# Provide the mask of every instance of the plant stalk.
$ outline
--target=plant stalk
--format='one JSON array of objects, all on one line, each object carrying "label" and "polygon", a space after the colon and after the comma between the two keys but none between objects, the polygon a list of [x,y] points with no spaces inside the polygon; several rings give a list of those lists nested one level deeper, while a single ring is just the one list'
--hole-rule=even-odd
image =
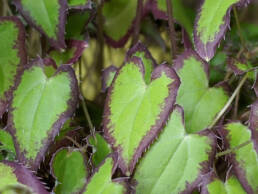
[{"label": "plant stalk", "polygon": [[241,88],[245,82],[248,76],[248,74],[245,74],[244,76],[239,83],[237,87],[228,101],[221,111],[218,113],[216,117],[208,128],[211,129],[217,122],[225,112],[231,104],[239,92]]},{"label": "plant stalk", "polygon": [[172,59],[175,59],[176,55],[176,49],[177,51],[176,44],[176,35],[174,25],[173,10],[173,6],[171,0],[166,0],[167,10],[168,19],[169,29],[169,34],[171,46],[171,53]]}]

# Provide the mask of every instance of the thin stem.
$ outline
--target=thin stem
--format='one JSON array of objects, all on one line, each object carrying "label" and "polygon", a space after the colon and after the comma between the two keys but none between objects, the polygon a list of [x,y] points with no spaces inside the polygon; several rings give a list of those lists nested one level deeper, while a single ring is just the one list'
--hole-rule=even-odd
[{"label": "thin stem", "polygon": [[244,38],[242,33],[240,24],[236,8],[234,5],[233,10],[234,14],[236,23],[238,30],[238,32],[242,46],[246,49],[246,46]]},{"label": "thin stem", "polygon": [[76,141],[72,138],[68,136],[65,136],[65,138],[72,142],[76,147],[81,148],[81,145]]},{"label": "thin stem", "polygon": [[237,150],[238,150],[243,147],[251,143],[253,141],[250,140],[248,141],[247,141],[233,148],[225,150],[225,151],[217,153],[216,156],[216,158],[218,158],[225,155],[229,154],[236,151]]},{"label": "thin stem", "polygon": [[166,0],[167,10],[168,20],[169,28],[169,32],[171,47],[171,53],[172,59],[175,59],[176,55],[176,35],[174,27],[173,9],[173,6],[171,0]]},{"label": "thin stem", "polygon": [[139,38],[140,28],[141,19],[143,7],[143,0],[138,0],[137,7],[136,17],[135,24],[135,28],[133,36],[132,45],[134,45],[138,42]]},{"label": "thin stem", "polygon": [[240,96],[240,89],[237,93],[234,105],[234,110],[233,117],[234,121],[237,117],[238,109],[239,100]]},{"label": "thin stem", "polygon": [[223,108],[217,115],[216,117],[208,128],[211,129],[217,122],[226,111],[231,104],[234,99],[238,93],[245,82],[248,76],[246,73],[245,76],[242,78],[237,87],[230,98],[229,99],[225,106]]},{"label": "thin stem", "polygon": [[82,78],[81,67],[82,56],[79,61],[79,84],[80,94],[81,102],[84,114],[88,123],[90,130],[91,135],[95,138],[95,129],[92,123],[92,121],[89,113],[88,110],[85,100],[82,93],[82,88],[81,84],[82,80],[81,82]]}]

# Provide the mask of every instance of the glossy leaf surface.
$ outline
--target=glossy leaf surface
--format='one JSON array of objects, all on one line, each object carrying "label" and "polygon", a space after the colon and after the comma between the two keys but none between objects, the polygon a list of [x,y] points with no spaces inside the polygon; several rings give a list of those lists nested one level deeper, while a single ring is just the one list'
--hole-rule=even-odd
[{"label": "glossy leaf surface", "polygon": [[176,107],[173,111],[167,124],[156,141],[151,145],[150,149],[146,152],[136,168],[134,177],[138,183],[136,186],[136,193],[142,194],[171,193],[189,193],[200,183],[202,175],[208,172],[211,160],[214,156],[215,141],[213,137],[209,135],[208,136],[199,134],[187,134],[183,122],[183,111],[181,107],[175,106]]}]

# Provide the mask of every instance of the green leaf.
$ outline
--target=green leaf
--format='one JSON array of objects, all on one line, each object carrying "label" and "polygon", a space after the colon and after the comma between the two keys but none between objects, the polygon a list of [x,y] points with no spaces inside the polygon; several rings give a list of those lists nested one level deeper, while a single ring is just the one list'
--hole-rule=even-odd
[{"label": "green leaf", "polygon": [[136,193],[138,194],[185,193],[191,193],[194,188],[200,184],[203,175],[208,172],[213,158],[216,144],[214,138],[211,134],[207,135],[199,134],[187,134],[183,122],[183,109],[179,106],[175,106],[173,111],[167,124],[160,135],[157,140],[144,155],[144,157],[140,160],[135,172],[134,177],[138,183],[136,186]]},{"label": "green leaf", "polygon": [[65,26],[66,14],[67,4],[65,0],[38,0],[36,4],[34,0],[15,0],[13,1],[16,6],[16,7],[23,16],[28,23],[36,28],[40,32],[48,37],[53,46],[59,49],[61,48],[65,48],[64,34]]},{"label": "green leaf", "polygon": [[89,0],[68,0],[68,5],[70,9],[83,10],[87,9],[91,9],[91,1]]},{"label": "green leaf", "polygon": [[67,49],[63,52],[62,52],[58,50],[52,50],[48,53],[48,57],[49,57],[54,60],[56,66],[58,67],[63,64],[73,64],[77,62],[82,55],[84,50],[88,47],[88,44],[84,41],[75,40],[71,40],[68,42]]},{"label": "green leaf", "polygon": [[0,43],[0,119],[3,113],[5,112],[11,97],[10,91],[14,84],[16,74],[20,68],[26,64],[27,58],[25,48],[25,33],[23,25],[18,18],[14,17],[0,17],[0,38],[1,36]]},{"label": "green leaf", "polygon": [[108,67],[103,70],[102,77],[102,92],[106,92],[109,87],[111,86],[112,82],[113,81],[118,69],[114,66],[112,65]]},{"label": "green leaf", "polygon": [[86,160],[82,153],[78,150],[70,150],[67,148],[63,148],[56,152],[51,161],[51,167],[53,175],[55,176],[58,183],[58,185],[54,188],[56,194],[66,194],[77,193],[82,190],[86,179],[88,175],[88,170],[86,164]]},{"label": "green leaf", "polygon": [[205,182],[209,182],[208,183],[202,186],[202,190],[201,194],[246,194],[245,190],[243,188],[237,178],[233,175],[232,175],[227,179],[225,183],[223,182],[213,173],[209,178],[205,177]]},{"label": "green leaf", "polygon": [[151,74],[151,81],[148,85],[144,80],[146,72],[141,60],[137,57],[134,57],[125,63],[118,72],[108,92],[104,112],[104,117],[103,121],[104,127],[104,135],[109,143],[111,144],[113,149],[119,153],[120,160],[118,161],[118,165],[124,173],[128,175],[132,172],[137,161],[142,153],[155,138],[161,129],[163,124],[167,118],[170,111],[174,104],[180,82],[173,69],[163,64],[158,66]]},{"label": "green leaf", "polygon": [[233,74],[239,75],[243,75],[244,73],[248,72],[247,75],[248,73],[248,78],[253,81],[255,81],[255,77],[256,77],[255,71],[253,71],[247,72],[250,70],[253,68],[251,64],[249,63],[251,62],[246,62],[242,61],[232,58],[228,61],[228,67],[235,73]]},{"label": "green leaf", "polygon": [[[5,161],[6,162],[0,162],[0,193],[7,194],[14,193],[18,193],[16,192],[15,192],[15,188],[19,188],[28,192],[25,193],[29,193],[46,194],[48,193],[41,184],[38,180],[28,169],[21,165],[13,162],[9,162]],[[10,191],[14,190],[13,192]]]},{"label": "green leaf", "polygon": [[71,67],[63,65],[57,71],[53,77],[47,77],[44,72],[44,66],[40,59],[33,62],[25,68],[23,73],[20,74],[17,80],[16,87],[13,93],[13,97],[11,105],[11,111],[9,112],[8,129],[14,138],[16,150],[19,161],[30,165],[33,169],[37,169],[38,166],[43,158],[48,146],[53,140],[66,120],[71,117],[75,109],[77,103],[78,91],[77,81],[73,70]]},{"label": "green leaf", "polygon": [[108,154],[110,154],[112,150],[111,149],[109,145],[102,136],[98,133],[96,133],[95,136],[95,138],[92,136],[91,135],[87,137],[87,141],[89,145],[91,145],[93,150],[93,154],[91,158],[92,162],[94,166],[99,166],[100,163],[106,158]]},{"label": "green leaf", "polygon": [[250,129],[238,122],[234,122],[226,125],[223,130],[224,136],[225,141],[226,139],[227,146],[229,149],[233,149],[237,147],[246,142],[250,141],[250,143],[236,150],[234,150],[234,154],[230,155],[231,160],[233,163],[233,167],[239,180],[245,189],[249,193],[258,193],[258,164],[257,143],[258,139],[255,133],[252,134]]},{"label": "green leaf", "polygon": [[87,182],[86,189],[83,193],[84,194],[111,194],[109,193],[116,194],[123,194],[127,191],[126,190],[123,184],[122,184],[117,181],[112,181],[112,176],[116,168],[117,162],[115,155],[113,155],[113,158],[111,157],[106,158],[104,162],[96,169],[94,174],[92,176]]},{"label": "green leaf", "polygon": [[[107,35],[108,41],[112,46],[117,47],[122,46],[125,44],[129,37],[132,30],[134,20],[136,16],[137,4],[137,0],[126,1],[122,0],[108,0],[110,1],[105,1],[102,11],[103,16],[105,19],[103,25],[103,29],[106,35]],[[117,24],[119,24],[119,28],[118,29]]]},{"label": "green leaf", "polygon": [[85,32],[85,28],[90,21],[90,12],[88,11],[85,11],[81,12],[75,12],[69,13],[67,20],[66,27],[66,32],[65,37],[66,39],[81,40],[85,40],[86,38]]},{"label": "green leaf", "polygon": [[197,52],[201,57],[207,61],[209,61],[214,55],[218,45],[223,37],[224,37],[227,30],[230,24],[230,13],[233,6],[237,5],[241,5],[249,1],[243,0],[215,0],[217,1],[211,0],[204,0],[202,4],[195,22],[194,34],[194,38],[195,46]]},{"label": "green leaf", "polygon": [[[191,11],[186,8],[181,0],[172,0],[173,10],[173,15],[174,19],[184,27],[189,35],[192,36],[193,28],[193,19],[191,18],[194,18],[192,14],[189,14]],[[153,0],[152,7],[152,11],[156,19],[166,19],[168,18],[167,13],[167,7],[166,0]]]},{"label": "green leaf", "polygon": [[228,97],[222,87],[209,87],[208,70],[208,64],[201,60],[194,51],[188,50],[176,59],[174,66],[179,76],[181,81],[181,85],[178,92],[177,103],[183,107],[185,112],[185,116],[186,128],[189,133],[197,132],[202,130],[208,127],[216,116],[219,111],[223,108],[227,101]]},{"label": "green leaf", "polygon": [[0,153],[2,150],[6,150],[4,151],[8,152],[6,158],[6,160],[13,161],[15,159],[16,153],[14,145],[13,140],[10,134],[4,130],[0,129]]}]

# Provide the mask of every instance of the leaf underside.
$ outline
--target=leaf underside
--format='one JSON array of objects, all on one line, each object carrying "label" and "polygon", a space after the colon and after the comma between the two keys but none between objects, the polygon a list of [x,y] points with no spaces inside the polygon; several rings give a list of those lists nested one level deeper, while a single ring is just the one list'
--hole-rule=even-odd
[{"label": "leaf underside", "polygon": [[60,194],[64,194],[77,193],[82,190],[86,179],[88,175],[88,171],[86,165],[86,161],[83,155],[80,151],[76,150],[70,150],[65,148],[60,150],[54,155],[51,162],[52,172],[56,178],[59,184],[55,187],[55,193]]},{"label": "leaf underside", "polygon": [[258,141],[257,136],[252,136],[251,130],[247,127],[238,122],[234,122],[226,125],[223,130],[224,134],[224,137],[228,145],[228,147],[232,149],[248,141],[252,142],[244,146],[239,149],[235,150],[233,155],[231,155],[231,159],[233,164],[233,167],[239,180],[245,189],[248,193],[257,193],[258,191],[258,155],[256,150],[255,149],[255,144]]},{"label": "leaf underside", "polygon": [[111,194],[109,193],[116,194],[124,194],[126,190],[123,184],[122,184],[118,182],[113,182],[111,178],[113,173],[113,169],[116,164],[114,163],[116,163],[115,159],[111,157],[112,155],[105,159],[104,163],[103,163],[97,168],[95,172],[92,176],[87,182],[86,189],[83,193],[84,194]]},{"label": "leaf underside", "polygon": [[25,32],[22,24],[18,18],[14,17],[1,17],[0,22],[0,38],[1,36],[0,43],[0,118],[5,111],[9,102],[11,96],[10,91],[14,83],[16,74],[20,68],[25,65],[26,61],[25,42]]},{"label": "leaf underside", "polygon": [[8,129],[14,138],[16,150],[19,161],[29,165],[34,169],[36,169],[43,158],[48,146],[56,135],[63,124],[73,113],[76,104],[78,92],[76,79],[72,68],[68,66],[61,66],[53,77],[47,77],[44,72],[44,67],[41,60],[38,60],[31,63],[20,76],[16,84],[17,86],[13,92],[13,97],[11,105],[11,110],[8,117]]},{"label": "leaf underside", "polygon": [[138,183],[136,186],[136,193],[142,194],[173,193],[180,193],[182,192],[189,193],[201,182],[201,176],[209,171],[209,166],[214,155],[215,142],[213,137],[210,135],[207,136],[199,134],[187,134],[183,122],[183,109],[179,106],[176,105],[165,127],[155,143],[147,151],[144,156],[140,161],[135,171],[134,177]]},{"label": "leaf underside", "polygon": [[202,4],[197,17],[196,16],[194,31],[194,38],[195,48],[197,52],[201,57],[207,61],[209,61],[214,55],[218,45],[223,37],[225,36],[226,31],[229,26],[230,22],[230,14],[232,7],[236,4],[244,2],[246,0],[215,0],[217,1],[211,0],[203,0],[203,4]]},{"label": "leaf underside", "polygon": [[160,130],[164,121],[165,121],[175,101],[175,99],[179,85],[179,80],[173,69],[163,64],[159,66],[152,72],[151,77],[147,79],[152,81],[147,85],[144,72],[146,73],[144,66],[138,57],[133,57],[132,59],[124,64],[118,72],[108,92],[108,96],[106,101],[104,113],[104,135],[107,140],[112,146],[114,150],[118,151],[120,159],[118,164],[119,166],[125,174],[131,174],[136,163],[141,154],[144,150],[153,140]]},{"label": "leaf underside", "polygon": [[178,93],[177,99],[177,103],[184,108],[185,116],[186,128],[189,133],[197,132],[202,130],[208,127],[216,116],[219,111],[223,108],[229,98],[222,87],[209,87],[208,70],[208,65],[202,60],[197,55],[194,51],[189,50],[186,51],[176,59],[174,66],[181,81],[181,84]]},{"label": "leaf underside", "polygon": [[23,16],[29,24],[33,26],[43,34],[47,36],[54,47],[58,49],[65,48],[64,34],[65,24],[67,4],[65,0],[38,0],[36,4],[34,0],[14,0],[14,3],[19,11]]},{"label": "leaf underside", "polygon": [[31,193],[45,194],[49,193],[45,190],[43,186],[38,180],[28,169],[21,165],[13,162],[3,161],[5,162],[0,162],[0,193],[16,193],[15,190],[18,189],[22,190],[23,192],[25,191]]}]

